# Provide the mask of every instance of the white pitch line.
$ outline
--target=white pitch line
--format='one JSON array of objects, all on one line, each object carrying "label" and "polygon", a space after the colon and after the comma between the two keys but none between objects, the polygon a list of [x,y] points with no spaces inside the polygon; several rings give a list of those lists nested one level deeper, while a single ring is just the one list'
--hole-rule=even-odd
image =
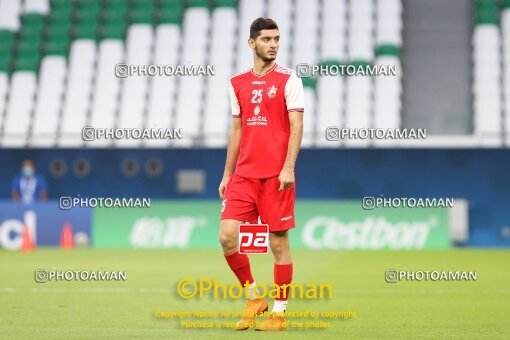
[{"label": "white pitch line", "polygon": [[[376,294],[386,294],[403,295],[416,294],[420,295],[429,294],[472,294],[479,293],[486,294],[493,293],[510,294],[510,288],[487,288],[479,290],[475,292],[471,289],[467,288],[459,289],[435,289],[431,288],[425,289],[398,289],[400,284],[396,283],[386,289],[376,288],[378,289],[350,289],[338,288],[335,295],[352,294],[361,294],[365,295]],[[41,293],[71,293],[75,292],[82,293],[131,293],[150,294],[175,293],[175,289],[173,288],[63,288],[51,287],[29,288],[24,289],[9,287],[0,287],[0,293],[22,293],[26,292]]]},{"label": "white pitch line", "polygon": [[143,294],[152,293],[156,294],[163,293],[169,293],[173,292],[169,289],[147,288],[139,288],[135,289],[125,288],[60,288],[52,287],[30,288],[24,289],[5,287],[0,287],[0,293],[21,293],[25,292],[40,293],[72,293],[76,292],[81,293],[139,293]]}]

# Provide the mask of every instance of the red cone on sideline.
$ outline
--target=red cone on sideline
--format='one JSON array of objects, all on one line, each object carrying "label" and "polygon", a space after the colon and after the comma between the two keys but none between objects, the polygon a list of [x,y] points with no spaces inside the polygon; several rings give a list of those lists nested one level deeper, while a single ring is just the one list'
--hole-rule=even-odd
[{"label": "red cone on sideline", "polygon": [[60,245],[62,249],[72,249],[74,246],[73,238],[73,234],[71,226],[69,223],[65,223],[62,230],[61,237]]},{"label": "red cone on sideline", "polygon": [[31,252],[35,249],[35,245],[30,235],[30,232],[28,226],[25,226],[22,231],[22,236],[21,251],[24,252]]}]

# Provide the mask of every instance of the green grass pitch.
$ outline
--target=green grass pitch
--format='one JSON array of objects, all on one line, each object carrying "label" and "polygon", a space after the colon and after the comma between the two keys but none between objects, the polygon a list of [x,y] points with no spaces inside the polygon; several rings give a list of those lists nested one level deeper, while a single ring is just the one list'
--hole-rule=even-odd
[{"label": "green grass pitch", "polygon": [[[252,329],[240,332],[225,328],[213,329],[183,329],[178,321],[155,318],[155,311],[241,311],[244,305],[243,300],[203,299],[181,299],[176,295],[176,284],[180,278],[216,278],[222,283],[235,283],[235,279],[219,250],[114,250],[80,249],[67,251],[56,249],[38,249],[32,253],[0,251],[0,338],[13,339],[47,339],[96,338],[138,339],[173,338],[177,339],[226,338],[249,339],[270,336]],[[320,329],[289,328],[286,332],[271,334],[271,338],[350,339],[427,339],[434,338],[497,339],[510,337],[510,251],[498,250],[393,251],[327,251],[293,250],[294,283],[331,283],[334,288],[332,299],[310,301],[294,300],[289,302],[288,311],[356,311],[356,317],[330,321],[330,328]],[[384,274],[387,269],[410,270],[466,270],[477,271],[477,282],[401,282],[393,284],[385,283]],[[98,282],[64,281],[35,283],[34,271],[41,268],[59,270],[127,270],[127,282]],[[273,265],[272,255],[250,255],[254,276],[258,283],[271,284]]]}]

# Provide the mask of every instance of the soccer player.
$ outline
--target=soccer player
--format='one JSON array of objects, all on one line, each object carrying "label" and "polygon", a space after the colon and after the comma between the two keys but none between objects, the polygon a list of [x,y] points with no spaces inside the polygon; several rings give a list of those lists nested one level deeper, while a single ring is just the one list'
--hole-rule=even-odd
[{"label": "soccer player", "polygon": [[283,285],[291,283],[293,271],[289,245],[289,229],[295,227],[294,205],[295,199],[295,180],[294,169],[303,134],[303,122],[304,100],[302,80],[291,69],[278,65],[275,61],[279,46],[279,32],[277,24],[271,19],[258,18],[251,24],[248,44],[253,51],[254,63],[253,67],[230,78],[230,94],[233,119],[228,144],[226,162],[223,178],[219,186],[219,194],[222,200],[222,208],[219,238],[226,261],[242,285],[249,283],[249,297],[243,317],[236,325],[236,330],[244,330],[253,325],[255,316],[268,310],[268,303],[254,291],[255,283],[251,271],[248,255],[238,253],[238,241],[239,225],[245,222],[257,223],[259,216],[262,223],[269,225],[269,245],[274,257],[274,281],[280,288],[279,296],[275,299],[272,311],[268,319],[260,323],[256,329],[265,331],[284,330],[285,326],[283,313],[286,309],[289,286],[283,291]]}]

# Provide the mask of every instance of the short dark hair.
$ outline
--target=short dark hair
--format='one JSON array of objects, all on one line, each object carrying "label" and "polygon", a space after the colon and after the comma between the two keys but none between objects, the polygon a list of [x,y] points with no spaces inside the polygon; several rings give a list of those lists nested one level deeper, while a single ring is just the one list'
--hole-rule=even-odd
[{"label": "short dark hair", "polygon": [[270,30],[277,29],[278,31],[278,27],[276,23],[273,19],[260,17],[255,20],[252,23],[250,27],[250,38],[255,39],[261,34],[261,30]]}]

